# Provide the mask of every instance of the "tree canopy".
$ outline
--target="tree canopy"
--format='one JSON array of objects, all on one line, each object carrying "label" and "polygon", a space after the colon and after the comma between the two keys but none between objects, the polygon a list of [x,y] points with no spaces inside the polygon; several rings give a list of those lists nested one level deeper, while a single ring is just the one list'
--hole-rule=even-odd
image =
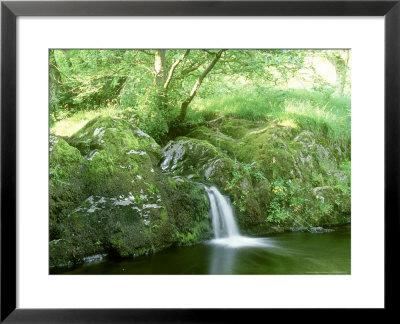
[{"label": "tree canopy", "polygon": [[[239,88],[254,87],[286,87],[293,78],[307,78],[311,88],[329,90],[331,95],[342,96],[349,86],[349,50],[243,50],[221,49],[196,49],[102,50],[58,49],[49,52],[50,75],[50,119],[54,121],[66,115],[80,111],[101,109],[105,107],[116,107],[129,111],[137,124],[148,130],[157,138],[166,134],[172,126],[177,127],[185,122],[188,112],[196,97],[203,98]],[[336,83],[330,84],[315,71],[315,58],[328,61],[336,71]],[[149,127],[149,120],[153,125]]]}]

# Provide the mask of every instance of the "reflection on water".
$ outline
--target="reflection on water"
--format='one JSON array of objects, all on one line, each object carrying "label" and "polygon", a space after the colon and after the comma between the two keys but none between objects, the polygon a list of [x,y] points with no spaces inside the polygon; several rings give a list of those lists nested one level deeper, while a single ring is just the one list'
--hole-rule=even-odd
[{"label": "reflection on water", "polygon": [[235,274],[235,262],[236,256],[238,249],[243,248],[247,248],[251,247],[256,248],[271,248],[275,246],[273,240],[266,238],[254,238],[242,236],[235,236],[231,237],[214,239],[206,243],[211,244],[211,254],[210,267],[209,274]]},{"label": "reflection on water", "polygon": [[209,274],[234,274],[234,269],[235,255],[236,251],[231,248],[223,248],[216,246],[212,248],[209,268]]},{"label": "reflection on water", "polygon": [[66,274],[350,274],[351,267],[350,258],[350,225],[336,228],[333,232],[321,234],[301,233],[284,233],[271,235],[261,238],[241,237],[234,239],[217,239],[193,246],[167,249],[151,255],[137,257],[132,259],[117,260],[107,259],[98,264],[88,264],[63,273]]}]

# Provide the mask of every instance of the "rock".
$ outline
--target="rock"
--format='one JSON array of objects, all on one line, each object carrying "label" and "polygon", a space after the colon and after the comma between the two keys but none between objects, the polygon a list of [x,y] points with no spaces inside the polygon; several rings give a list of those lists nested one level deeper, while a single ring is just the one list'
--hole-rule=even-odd
[{"label": "rock", "polygon": [[62,239],[59,239],[55,240],[51,240],[49,243],[49,254],[50,258],[49,262],[51,267],[69,267],[73,265],[72,258],[72,256],[73,248],[71,244],[66,241],[68,240]]},{"label": "rock", "polygon": [[205,171],[209,165],[213,163],[217,160],[226,157],[223,153],[219,151],[212,145],[206,141],[182,137],[181,137],[174,141],[170,141],[163,149],[162,152],[161,167],[163,171],[174,172],[181,174],[194,171],[200,172],[200,170]]},{"label": "rock", "polygon": [[161,148],[153,139],[143,132],[123,120],[107,117],[105,118],[95,118],[68,140],[70,144],[78,148],[87,161],[87,171],[83,177],[87,187],[87,196],[91,195],[102,196],[111,198],[120,195],[128,195],[130,191],[135,195],[139,194],[141,190],[147,191],[147,183],[154,183],[154,167],[156,166],[161,155]]},{"label": "rock", "polygon": [[254,226],[263,222],[260,207],[253,189],[252,181],[240,163],[233,160],[217,148],[212,145],[207,141],[184,137],[182,137],[170,142],[163,148],[163,156],[161,160],[161,168],[166,172],[185,176],[192,175],[195,170],[196,174],[196,180],[217,185],[223,192],[229,195],[237,209],[237,217],[240,224],[244,226]]},{"label": "rock", "polygon": [[341,145],[339,150],[324,137],[301,129],[292,123],[276,121],[259,123],[242,120],[224,118],[206,127],[198,127],[184,137],[179,137],[169,142],[163,149],[148,135],[124,120],[106,117],[94,119],[69,139],[50,135],[50,265],[84,262],[85,258],[95,255],[107,254],[125,257],[144,254],[171,246],[197,243],[212,236],[211,220],[209,214],[209,202],[201,183],[212,183],[232,201],[241,231],[249,234],[289,230],[322,233],[332,231],[321,227],[350,222],[350,164],[342,160],[346,150]]},{"label": "rock", "polygon": [[60,223],[80,202],[84,193],[84,184],[82,176],[87,164],[85,160],[77,149],[69,145],[63,138],[50,134],[49,159],[49,201],[50,199],[49,215],[50,240],[55,240],[60,238],[61,232]]},{"label": "rock", "polygon": [[258,128],[264,125],[264,123],[248,121],[243,119],[244,120],[236,119],[228,119],[230,120],[225,120],[223,124],[221,125],[220,130],[223,133],[235,139],[241,139],[250,131]]},{"label": "rock", "polygon": [[[67,140],[70,144],[59,138],[51,137],[51,161],[73,161],[69,163],[58,163],[60,170],[66,174],[66,178],[73,189],[77,191],[77,198],[69,208],[63,209],[64,218],[56,221],[61,244],[51,243],[51,265],[65,264],[66,262],[81,263],[89,256],[107,254],[124,257],[143,254],[173,245],[190,244],[203,240],[211,236],[211,221],[208,214],[209,204],[203,187],[179,176],[173,177],[163,174],[158,166],[161,150],[160,146],[149,136],[123,120],[108,118],[96,118]],[[61,158],[56,159],[56,154],[60,151],[59,147],[65,148]],[[50,210],[56,207],[55,201],[50,201]]]},{"label": "rock", "polygon": [[291,228],[291,231],[294,232],[303,232],[307,231],[307,228],[303,226],[297,226],[299,227],[295,227]]},{"label": "rock", "polygon": [[123,151],[126,155],[137,156],[146,156],[150,158],[152,163],[156,164],[161,156],[161,148],[149,135],[122,119],[107,117],[97,117],[89,122],[80,130],[68,139],[69,144],[77,148],[86,159],[91,160],[95,156],[96,152],[102,151],[106,151],[111,155],[119,155]]},{"label": "rock", "polygon": [[323,203],[325,202],[324,193],[325,192],[328,190],[330,190],[332,189],[328,186],[325,186],[321,187],[315,187],[313,190],[313,195],[314,195],[316,199],[320,199],[322,202]]},{"label": "rock", "polygon": [[310,233],[319,233],[317,234],[324,233],[332,232],[335,230],[331,229],[325,229],[321,227],[312,227],[308,228],[308,230]]},{"label": "rock", "polygon": [[187,137],[193,138],[201,140],[204,140],[208,142],[224,153],[230,154],[234,154],[237,150],[239,144],[235,140],[235,139],[221,132],[217,131],[213,131],[210,129],[203,126],[199,127],[187,134]]},{"label": "rock", "polygon": [[[325,225],[336,224],[348,221],[350,213],[350,200],[348,178],[344,172],[338,168],[341,157],[337,153],[337,145],[333,144],[322,135],[297,127],[294,123],[275,121],[268,123],[256,123],[242,120],[225,118],[207,127],[199,127],[192,131],[185,137],[169,143],[163,150],[162,166],[165,172],[171,172],[175,175],[187,176],[196,172],[193,180],[216,184],[220,190],[229,195],[235,206],[236,216],[239,221],[241,229],[252,231],[258,226],[270,225],[270,231],[276,222],[290,230],[294,224]],[[285,197],[280,198],[274,194],[275,182],[283,182]],[[270,211],[275,208],[275,216],[270,217]],[[349,173],[351,168],[346,167]]]}]

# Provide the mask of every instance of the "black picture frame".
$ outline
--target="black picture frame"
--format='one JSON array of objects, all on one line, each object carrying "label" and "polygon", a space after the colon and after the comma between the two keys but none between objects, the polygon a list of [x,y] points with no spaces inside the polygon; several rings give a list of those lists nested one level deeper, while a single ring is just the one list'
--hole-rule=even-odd
[{"label": "black picture frame", "polygon": [[396,268],[391,260],[396,259],[400,224],[399,181],[400,177],[399,170],[400,145],[399,141],[400,113],[400,0],[387,1],[260,1],[100,1],[17,1],[5,1],[1,3],[1,322],[10,323],[82,323],[173,322],[177,323],[212,322],[237,322],[244,314],[251,323],[267,315],[265,311],[274,312],[276,310],[210,309],[69,309],[16,309],[16,207],[16,176],[16,145],[17,141],[16,106],[16,19],[20,16],[384,16],[385,22],[385,197],[385,311],[395,310],[398,305],[394,296],[399,282]]}]

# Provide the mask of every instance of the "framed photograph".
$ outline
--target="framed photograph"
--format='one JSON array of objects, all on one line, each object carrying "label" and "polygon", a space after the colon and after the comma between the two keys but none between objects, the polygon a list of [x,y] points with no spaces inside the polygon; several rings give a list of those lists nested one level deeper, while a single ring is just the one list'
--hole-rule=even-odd
[{"label": "framed photograph", "polygon": [[75,1],[2,1],[1,9],[1,321],[10,322],[235,322],[239,313],[246,316],[264,315],[269,309],[393,309],[396,278],[392,261],[398,241],[399,104],[400,6],[399,1]]}]

